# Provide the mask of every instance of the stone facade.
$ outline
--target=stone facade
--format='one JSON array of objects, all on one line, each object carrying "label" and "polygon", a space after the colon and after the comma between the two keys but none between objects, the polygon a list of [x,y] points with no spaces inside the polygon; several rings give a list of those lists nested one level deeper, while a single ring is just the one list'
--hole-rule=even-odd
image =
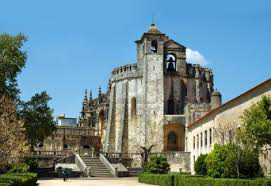
[{"label": "stone facade", "polygon": [[[196,64],[190,64],[186,62],[186,47],[169,38],[166,34],[160,32],[156,26],[152,24],[147,32],[144,33],[140,39],[136,41],[137,63],[126,65],[113,69],[105,95],[99,89],[99,94],[96,99],[88,98],[86,93],[83,103],[81,114],[79,120],[81,126],[93,127],[98,131],[102,141],[102,148],[104,152],[113,153],[138,153],[142,152],[141,147],[148,147],[155,145],[152,152],[186,151],[186,126],[200,117],[210,111],[213,88],[213,75],[211,70]],[[216,104],[221,104],[221,99],[212,101]]]},{"label": "stone facade", "polygon": [[[186,48],[159,31],[153,23],[148,31],[144,33],[140,39],[136,41],[137,63],[126,65],[113,69],[111,78],[109,79],[107,89],[103,94],[100,87],[97,98],[93,99],[91,93],[85,93],[77,127],[59,127],[53,135],[47,138],[42,145],[38,145],[37,150],[59,151],[67,149],[84,154],[89,154],[95,151],[102,151],[112,155],[120,154],[131,157],[130,167],[140,167],[142,163],[142,147],[148,148],[154,145],[151,152],[155,154],[162,154],[168,158],[171,166],[171,171],[193,171],[194,163],[199,155],[211,152],[214,143],[221,143],[215,133],[220,127],[227,129],[240,127],[240,116],[246,108],[257,102],[262,95],[271,95],[271,79],[265,82],[221,106],[221,94],[213,89],[213,74],[211,70],[196,64],[190,64],[186,62]],[[270,151],[269,154],[262,154],[260,158],[265,174],[271,175],[270,161]]]},{"label": "stone facade", "polygon": [[[206,115],[188,126],[187,137],[189,142],[187,147],[187,151],[191,153],[191,170],[194,174],[194,163],[197,158],[200,154],[204,154],[209,153],[212,149],[215,143],[221,144],[228,143],[234,140],[235,131],[239,128],[242,124],[240,116],[243,114],[244,110],[248,108],[253,104],[257,103],[263,95],[271,96],[271,79],[266,81],[235,98],[226,103],[221,106],[214,109]],[[270,155],[271,151],[268,151],[260,155],[260,162],[264,171],[265,175],[271,175],[271,157]],[[218,135],[223,132],[223,136]]]},{"label": "stone facade", "polygon": [[[43,143],[38,144],[35,148],[36,151],[46,152],[46,151],[52,155],[56,155],[59,153],[63,153],[61,152],[66,151],[67,154],[72,153],[78,153],[84,155],[88,154],[89,155],[100,150],[101,146],[100,145],[100,138],[97,134],[97,133],[98,132],[91,128],[87,127],[76,127],[58,126],[57,129],[52,135],[45,139]],[[51,154],[54,153],[56,154]]]}]

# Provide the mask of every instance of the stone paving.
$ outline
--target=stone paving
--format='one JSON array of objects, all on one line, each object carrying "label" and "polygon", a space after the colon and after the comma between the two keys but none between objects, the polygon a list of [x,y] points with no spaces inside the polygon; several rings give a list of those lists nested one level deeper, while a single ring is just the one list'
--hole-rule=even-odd
[{"label": "stone paving", "polygon": [[48,179],[38,180],[39,186],[151,186],[151,185],[140,183],[137,180],[137,178],[110,178],[112,179],[107,178],[105,179],[67,179],[69,180],[65,182],[61,179]]}]

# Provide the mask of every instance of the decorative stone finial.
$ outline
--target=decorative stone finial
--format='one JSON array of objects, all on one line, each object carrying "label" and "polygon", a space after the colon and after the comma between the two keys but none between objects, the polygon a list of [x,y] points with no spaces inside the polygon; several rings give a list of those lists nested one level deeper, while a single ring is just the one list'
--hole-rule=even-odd
[{"label": "decorative stone finial", "polygon": [[92,90],[90,90],[89,99],[89,101],[92,101]]},{"label": "decorative stone finial", "polygon": [[148,32],[151,33],[160,33],[159,29],[158,29],[154,23],[152,23],[149,28]]}]

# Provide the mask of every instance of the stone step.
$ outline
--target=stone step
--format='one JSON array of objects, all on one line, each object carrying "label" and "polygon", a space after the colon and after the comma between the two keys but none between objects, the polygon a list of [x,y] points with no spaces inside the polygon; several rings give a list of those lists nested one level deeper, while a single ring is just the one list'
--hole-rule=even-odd
[{"label": "stone step", "polygon": [[99,164],[103,164],[102,165],[104,164],[101,162],[94,162],[88,161],[84,161],[84,163]]},{"label": "stone step", "polygon": [[103,165],[96,165],[90,164],[86,164],[86,166],[93,168],[100,167],[102,167],[106,169],[108,168]]},{"label": "stone step", "polygon": [[92,175],[93,174],[112,174],[108,171],[90,171]]},{"label": "stone step", "polygon": [[86,166],[90,167],[90,172],[91,176],[98,177],[113,177],[109,170],[106,167],[101,161],[99,158],[95,157],[81,157],[81,158],[86,165]]},{"label": "stone step", "polygon": [[95,171],[108,171],[109,173],[109,170],[104,168],[90,168],[90,170]]},{"label": "stone step", "polygon": [[90,175],[93,177],[114,177],[112,175],[106,174],[104,175]]}]

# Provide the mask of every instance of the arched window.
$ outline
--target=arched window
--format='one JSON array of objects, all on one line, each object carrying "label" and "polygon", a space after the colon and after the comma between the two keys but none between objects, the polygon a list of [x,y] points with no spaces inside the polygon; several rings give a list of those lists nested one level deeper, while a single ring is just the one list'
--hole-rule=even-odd
[{"label": "arched window", "polygon": [[132,116],[136,115],[136,99],[134,96],[131,100],[131,114]]},{"label": "arched window", "polygon": [[174,110],[175,104],[173,99],[169,99],[168,102],[168,114],[173,115],[174,114]]},{"label": "arched window", "polygon": [[38,146],[40,148],[44,147],[43,146],[43,143],[39,143]]},{"label": "arched window", "polygon": [[157,51],[158,45],[156,40],[153,40],[151,43],[151,49],[152,53],[157,53]]},{"label": "arched window", "polygon": [[170,132],[168,135],[168,143],[172,145],[176,145],[177,143],[177,136],[175,132]]},{"label": "arched window", "polygon": [[168,72],[175,72],[176,70],[176,55],[172,53],[170,53],[166,55],[166,67]]}]

